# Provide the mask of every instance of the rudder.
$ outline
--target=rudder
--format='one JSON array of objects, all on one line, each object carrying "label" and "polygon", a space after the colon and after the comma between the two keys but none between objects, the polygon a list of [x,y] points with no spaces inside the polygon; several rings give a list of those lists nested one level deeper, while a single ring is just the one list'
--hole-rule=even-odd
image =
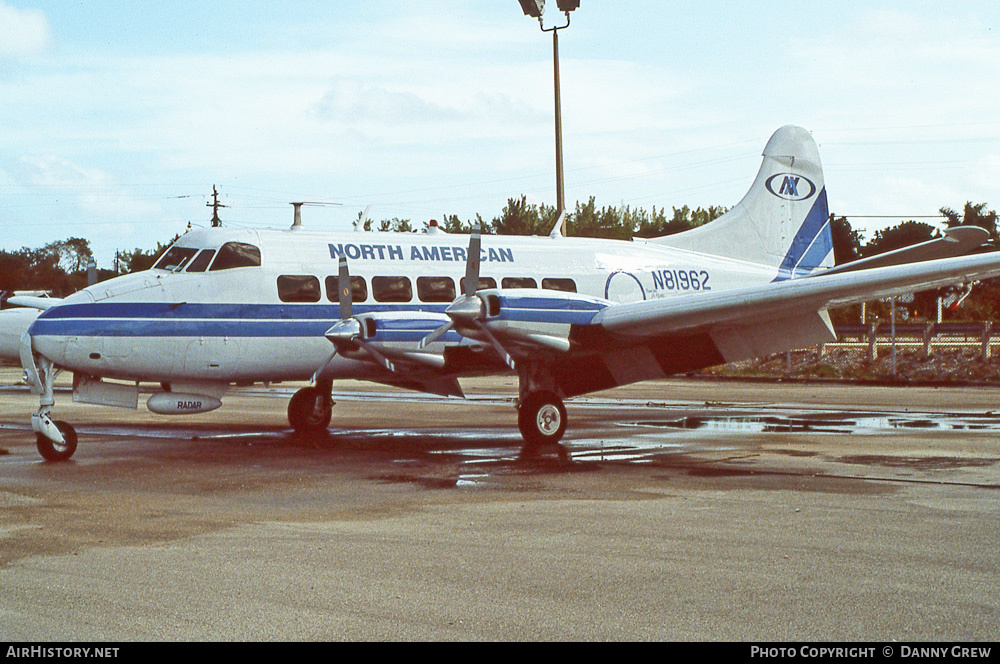
[{"label": "rudder", "polygon": [[800,127],[786,126],[776,131],[765,146],[762,165],[753,184],[740,203],[719,218],[701,227],[685,232],[650,240],[659,244],[776,267],[776,280],[803,276],[817,269],[834,266],[833,248],[825,184],[817,146],[808,132]]}]

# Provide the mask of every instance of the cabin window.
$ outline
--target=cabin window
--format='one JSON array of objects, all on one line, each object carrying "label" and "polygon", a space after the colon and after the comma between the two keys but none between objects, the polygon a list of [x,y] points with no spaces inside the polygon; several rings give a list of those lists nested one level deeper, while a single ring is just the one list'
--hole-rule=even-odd
[{"label": "cabin window", "polygon": [[261,257],[259,248],[251,244],[236,242],[228,242],[221,247],[215,260],[209,271],[213,271],[245,267],[255,267],[261,265]]},{"label": "cabin window", "polygon": [[[367,285],[363,277],[357,276],[350,276],[352,292],[352,303],[365,302],[368,296]],[[328,300],[332,302],[339,302],[339,277],[336,275],[326,277],[325,282]]]},{"label": "cabin window", "polygon": [[[480,276],[478,282],[478,286],[476,290],[492,289],[496,288],[496,280],[493,278]],[[460,287],[463,293],[465,292],[465,279],[463,276],[460,280]]]},{"label": "cabin window", "polygon": [[537,284],[534,278],[528,278],[508,277],[502,279],[501,284],[503,288],[537,288]]},{"label": "cabin window", "polygon": [[186,264],[199,250],[195,248],[188,248],[175,246],[168,250],[164,256],[154,265],[155,269],[170,270],[178,270]]},{"label": "cabin window", "polygon": [[417,290],[419,300],[423,302],[452,302],[455,298],[455,287],[453,278],[448,277],[417,277]]},{"label": "cabin window", "polygon": [[209,250],[207,249],[200,252],[197,256],[188,266],[186,272],[204,272],[207,268],[212,259],[215,254],[215,250]]},{"label": "cabin window", "polygon": [[371,281],[374,299],[379,302],[409,302],[412,298],[412,286],[410,281],[407,277],[401,276],[395,276],[393,277],[373,277]]},{"label": "cabin window", "polygon": [[283,302],[318,302],[320,298],[320,285],[317,277],[309,275],[282,275],[277,278],[277,286],[279,299]]},{"label": "cabin window", "polygon": [[576,293],[577,289],[575,282],[571,279],[567,278],[544,278],[542,281],[542,288],[547,289],[567,292]]}]

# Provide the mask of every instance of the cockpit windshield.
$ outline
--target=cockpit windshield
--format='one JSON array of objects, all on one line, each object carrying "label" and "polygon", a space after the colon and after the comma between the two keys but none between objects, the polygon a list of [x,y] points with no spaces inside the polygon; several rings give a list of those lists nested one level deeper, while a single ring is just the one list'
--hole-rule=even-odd
[{"label": "cockpit windshield", "polygon": [[175,246],[168,250],[164,256],[154,265],[154,269],[177,271],[181,269],[198,251],[199,249]]},{"label": "cockpit windshield", "polygon": [[239,242],[227,242],[219,249],[217,257],[209,269],[211,271],[223,270],[241,267],[255,267],[261,265],[261,256],[259,248],[250,244]]},{"label": "cockpit windshield", "polygon": [[216,271],[244,267],[257,267],[261,265],[261,253],[258,247],[250,244],[239,242],[226,242],[219,250],[174,246],[169,249],[153,267],[157,269],[178,272],[186,268],[188,272]]},{"label": "cockpit windshield", "polygon": [[203,272],[208,268],[209,264],[216,253],[215,250],[207,249],[202,251],[194,260],[189,263],[186,272]]}]

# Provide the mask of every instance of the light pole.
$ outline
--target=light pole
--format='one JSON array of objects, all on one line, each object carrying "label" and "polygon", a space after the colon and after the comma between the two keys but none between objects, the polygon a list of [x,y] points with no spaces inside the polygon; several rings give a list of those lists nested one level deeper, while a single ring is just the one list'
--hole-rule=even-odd
[{"label": "light pole", "polygon": [[556,216],[558,221],[551,234],[564,234],[565,212],[562,141],[561,103],[558,46],[558,30],[566,28],[570,25],[570,12],[579,7],[579,0],[556,0],[558,9],[564,13],[566,20],[565,25],[555,26],[545,29],[542,18],[545,0],[518,0],[525,14],[538,19],[540,28],[544,32],[551,32],[553,39],[554,97],[555,132],[556,184]]}]

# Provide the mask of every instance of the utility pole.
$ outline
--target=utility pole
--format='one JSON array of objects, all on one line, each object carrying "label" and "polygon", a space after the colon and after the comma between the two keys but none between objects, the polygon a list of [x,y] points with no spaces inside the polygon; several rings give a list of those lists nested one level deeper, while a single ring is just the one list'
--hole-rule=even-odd
[{"label": "utility pole", "polygon": [[566,25],[547,29],[542,28],[543,31],[552,31],[553,41],[554,87],[555,144],[556,174],[557,204],[557,216],[562,214],[565,210],[562,133],[561,104],[559,66],[558,35],[558,30],[569,26],[569,12],[566,12]]},{"label": "utility pole", "polygon": [[[561,105],[558,40],[558,31],[570,26],[570,13],[579,7],[579,0],[556,0],[557,7],[565,16],[565,25],[553,26],[549,28],[544,28],[543,17],[545,0],[518,0],[525,15],[538,19],[541,32],[551,32],[553,37],[553,69],[554,91],[555,139],[556,178],[556,216],[560,226],[565,226],[565,214]],[[551,232],[565,235],[565,229],[558,226]]]},{"label": "utility pole", "polygon": [[213,185],[213,198],[212,202],[206,204],[207,207],[211,207],[213,210],[213,216],[211,222],[213,227],[221,227],[222,223],[219,214],[219,208],[229,207],[220,203],[219,203],[217,190],[215,185]]}]

